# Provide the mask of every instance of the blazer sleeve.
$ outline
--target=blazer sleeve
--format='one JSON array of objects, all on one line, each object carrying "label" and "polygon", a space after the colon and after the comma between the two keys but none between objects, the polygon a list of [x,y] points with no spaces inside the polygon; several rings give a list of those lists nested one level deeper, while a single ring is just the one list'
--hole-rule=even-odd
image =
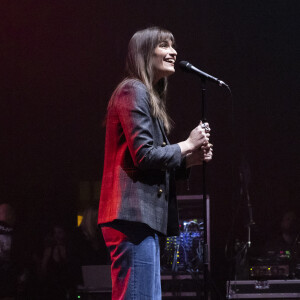
[{"label": "blazer sleeve", "polygon": [[181,151],[178,144],[168,145],[163,147],[159,146],[155,142],[154,129],[153,124],[155,120],[151,114],[149,99],[149,95],[145,87],[142,83],[126,84],[115,101],[116,108],[123,131],[125,135],[129,150],[135,166],[143,170],[152,169],[164,169],[179,168],[182,163]]}]

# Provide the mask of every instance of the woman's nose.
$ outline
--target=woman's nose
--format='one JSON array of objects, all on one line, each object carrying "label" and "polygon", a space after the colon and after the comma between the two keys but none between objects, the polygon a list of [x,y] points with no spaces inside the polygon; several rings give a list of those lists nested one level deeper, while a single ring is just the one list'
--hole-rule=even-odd
[{"label": "woman's nose", "polygon": [[175,55],[176,56],[177,55],[177,51],[172,47],[171,48],[171,55]]}]

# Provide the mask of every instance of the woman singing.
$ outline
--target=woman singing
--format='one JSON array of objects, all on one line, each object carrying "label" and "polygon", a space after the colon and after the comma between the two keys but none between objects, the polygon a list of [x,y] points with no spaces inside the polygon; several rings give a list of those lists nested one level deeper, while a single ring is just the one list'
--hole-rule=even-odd
[{"label": "woman singing", "polygon": [[192,130],[187,140],[174,144],[169,143],[167,136],[171,128],[171,122],[166,110],[167,77],[175,72],[174,66],[177,54],[174,48],[174,37],[169,31],[156,27],[152,27],[135,33],[129,43],[126,64],[127,77],[118,85],[109,102],[107,113],[104,168],[99,209],[99,215],[98,222],[101,226],[105,242],[110,252],[112,264],[111,268],[112,280],[112,299],[161,299],[159,235],[179,235],[178,216],[175,186],[175,179],[187,177],[187,168],[212,159],[212,149],[209,143],[209,129],[203,128],[201,123],[196,128]]}]

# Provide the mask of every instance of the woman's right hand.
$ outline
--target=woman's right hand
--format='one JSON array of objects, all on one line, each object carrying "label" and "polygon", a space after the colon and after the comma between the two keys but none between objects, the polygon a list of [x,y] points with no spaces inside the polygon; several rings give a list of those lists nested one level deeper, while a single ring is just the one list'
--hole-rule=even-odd
[{"label": "woman's right hand", "polygon": [[191,151],[194,151],[202,146],[204,146],[208,145],[209,141],[209,136],[210,136],[209,132],[207,132],[205,128],[206,127],[209,128],[208,125],[208,123],[205,123],[205,127],[204,127],[201,125],[203,125],[202,120],[199,125],[191,131],[191,132],[187,141],[190,145]]},{"label": "woman's right hand", "polygon": [[199,125],[191,131],[189,136],[187,140],[182,142],[178,143],[181,149],[182,156],[184,156],[192,152],[201,147],[204,147],[209,144],[209,135],[210,137],[209,131],[210,131],[208,123],[202,123],[202,120]]}]

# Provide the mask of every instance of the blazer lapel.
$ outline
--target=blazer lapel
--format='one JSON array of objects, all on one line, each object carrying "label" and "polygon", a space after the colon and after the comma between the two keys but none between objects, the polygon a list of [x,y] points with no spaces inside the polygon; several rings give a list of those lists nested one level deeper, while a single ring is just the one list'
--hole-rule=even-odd
[{"label": "blazer lapel", "polygon": [[159,126],[162,132],[164,138],[167,144],[169,145],[170,143],[165,132],[165,130],[162,122],[159,118],[158,120]]}]

